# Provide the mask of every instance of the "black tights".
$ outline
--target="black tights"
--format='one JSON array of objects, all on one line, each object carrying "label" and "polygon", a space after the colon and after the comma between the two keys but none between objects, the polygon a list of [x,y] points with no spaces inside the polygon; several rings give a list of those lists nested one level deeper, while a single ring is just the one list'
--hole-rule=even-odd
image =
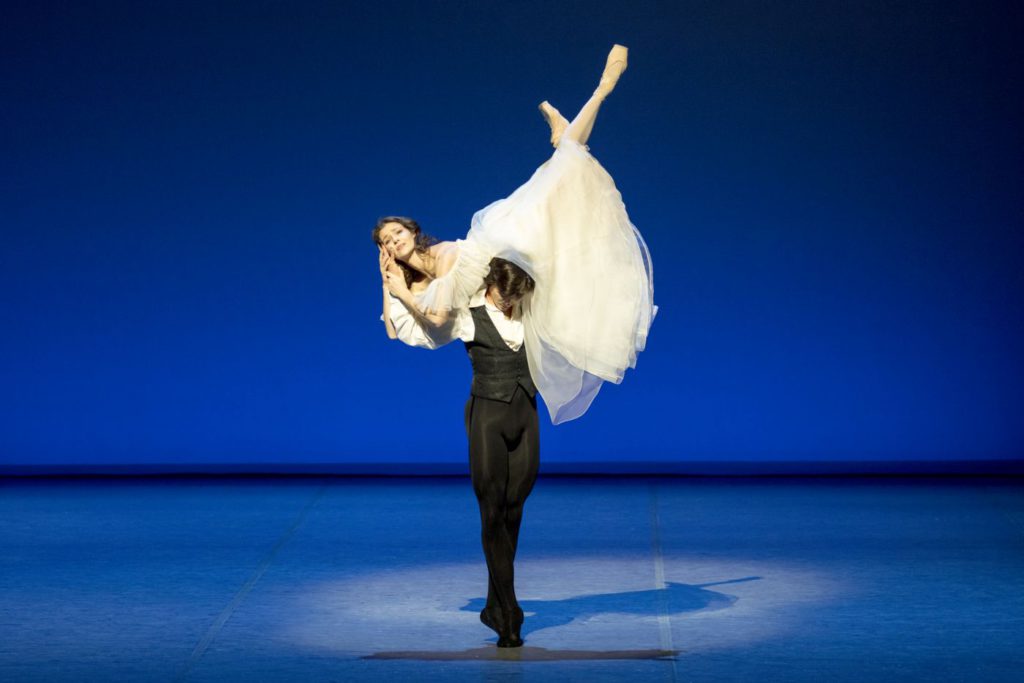
[{"label": "black tights", "polygon": [[482,543],[489,575],[488,593],[486,610],[500,619],[502,615],[516,615],[521,623],[522,613],[515,596],[513,563],[516,552],[524,504],[533,487],[539,467],[539,424],[535,399],[518,386],[510,403],[472,396],[466,406],[466,423],[469,440],[470,474],[481,513]]}]

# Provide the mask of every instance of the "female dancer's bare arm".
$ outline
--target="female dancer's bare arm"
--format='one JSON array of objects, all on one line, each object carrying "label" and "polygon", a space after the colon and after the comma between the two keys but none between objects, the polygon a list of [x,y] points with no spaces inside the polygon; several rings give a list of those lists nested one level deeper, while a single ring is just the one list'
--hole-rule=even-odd
[{"label": "female dancer's bare arm", "polygon": [[[396,267],[395,272],[388,273],[387,282],[389,291],[404,304],[420,324],[435,328],[443,326],[451,319],[451,310],[424,310],[409,289],[400,271]],[[425,257],[416,254],[406,263],[410,266],[434,279],[444,277],[453,267],[458,255],[458,248],[455,242],[445,241],[432,246]]]},{"label": "female dancer's bare arm", "polygon": [[398,298],[420,324],[432,328],[441,327],[449,321],[450,311],[430,312],[423,310],[406,284],[403,275],[389,272],[386,276],[386,291]]},{"label": "female dancer's bare arm", "polygon": [[397,334],[391,316],[390,294],[389,289],[387,275],[392,266],[393,262],[391,257],[382,246],[379,249],[380,253],[379,258],[383,289],[383,308],[382,315],[385,325],[387,335],[389,339],[397,339]]}]

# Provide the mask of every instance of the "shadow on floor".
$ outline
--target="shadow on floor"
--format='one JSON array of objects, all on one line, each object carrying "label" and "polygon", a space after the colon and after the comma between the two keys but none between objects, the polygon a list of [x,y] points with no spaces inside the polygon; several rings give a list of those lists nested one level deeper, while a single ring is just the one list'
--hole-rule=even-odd
[{"label": "shadow on floor", "polygon": [[477,660],[518,661],[564,661],[575,660],[670,659],[680,654],[681,650],[628,650],[606,651],[570,650],[551,650],[539,647],[525,646],[517,648],[497,648],[490,645],[461,651],[403,651],[381,652],[363,657],[363,659],[392,660],[462,661]]},{"label": "shadow on floor", "polygon": [[[648,615],[652,616],[724,609],[733,605],[738,598],[707,588],[713,586],[759,580],[758,575],[706,584],[667,583],[665,589],[656,589],[581,596],[559,600],[526,600],[519,603],[528,616],[524,622],[522,630],[523,635],[544,629],[567,624],[575,620],[606,614]],[[681,650],[650,649],[601,651],[597,650],[550,650],[545,648],[529,646],[508,649],[486,646],[460,651],[400,651],[378,652],[363,659],[404,659],[438,661],[473,660],[539,661],[654,659],[670,659],[680,654]],[[473,598],[459,610],[478,613],[484,606],[486,598]]]},{"label": "shadow on floor", "polygon": [[[663,589],[579,596],[560,600],[525,600],[520,602],[521,607],[527,615],[522,628],[523,635],[603,614],[655,615],[711,611],[730,608],[738,598],[717,591],[707,590],[707,587],[758,580],[762,577],[753,576],[705,584],[689,584],[668,582]],[[487,602],[483,597],[473,599],[459,610],[479,613]]]}]

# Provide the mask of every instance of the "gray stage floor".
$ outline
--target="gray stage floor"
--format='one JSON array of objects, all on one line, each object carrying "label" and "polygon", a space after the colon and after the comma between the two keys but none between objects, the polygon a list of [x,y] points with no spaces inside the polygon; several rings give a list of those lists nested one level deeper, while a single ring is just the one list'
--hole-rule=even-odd
[{"label": "gray stage floor", "polygon": [[1012,681],[1024,677],[1024,486],[1020,479],[674,479],[542,478],[528,501],[517,564],[517,587],[526,615],[522,650],[497,651],[493,635],[476,618],[486,587],[475,500],[466,478],[376,479],[366,478],[0,480],[0,681],[341,681],[378,679],[516,681],[616,680],[695,681]]}]

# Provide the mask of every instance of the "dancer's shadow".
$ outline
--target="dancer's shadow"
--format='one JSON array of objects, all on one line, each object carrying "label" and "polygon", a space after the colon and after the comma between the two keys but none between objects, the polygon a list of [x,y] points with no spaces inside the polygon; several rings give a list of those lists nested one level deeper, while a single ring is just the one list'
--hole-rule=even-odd
[{"label": "dancer's shadow", "polygon": [[[759,580],[758,575],[742,578],[702,584],[667,583],[665,589],[656,589],[580,596],[558,600],[524,600],[519,603],[526,614],[534,613],[525,619],[522,629],[523,635],[547,628],[564,625],[576,620],[608,613],[644,615],[657,615],[687,613],[725,609],[733,605],[738,598],[727,594],[706,589],[713,586]],[[459,610],[480,613],[486,602],[486,598],[473,598]]]},{"label": "dancer's shadow", "polygon": [[[525,600],[520,602],[524,612],[534,613],[525,619],[522,630],[523,635],[546,628],[568,624],[572,621],[602,614],[664,615],[724,609],[734,604],[738,598],[727,594],[706,589],[711,586],[759,580],[758,576],[740,578],[704,584],[667,583],[665,589],[659,589],[581,596],[559,600]],[[394,659],[436,661],[495,660],[522,661],[623,660],[630,659],[664,660],[676,658],[682,650],[646,649],[642,650],[554,650],[526,645],[519,648],[478,647],[462,651],[384,651],[365,656],[364,659]],[[478,613],[486,603],[486,598],[474,598],[459,610]]]}]

